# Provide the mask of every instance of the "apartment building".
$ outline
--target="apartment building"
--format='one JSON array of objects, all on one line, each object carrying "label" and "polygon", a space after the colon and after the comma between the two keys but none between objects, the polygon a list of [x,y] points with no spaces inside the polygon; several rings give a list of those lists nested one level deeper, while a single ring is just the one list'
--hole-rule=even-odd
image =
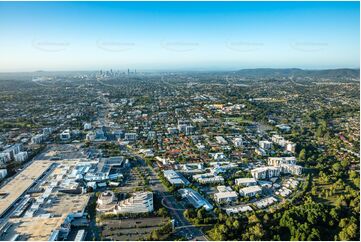
[{"label": "apartment building", "polygon": [[240,196],[249,197],[253,197],[257,195],[257,194],[261,194],[262,193],[262,189],[261,187],[256,185],[257,186],[251,186],[243,188],[242,188],[239,190]]},{"label": "apartment building", "polygon": [[281,168],[280,167],[266,166],[267,167],[262,167],[256,168],[252,170],[251,171],[252,176],[257,180],[262,179],[268,179],[273,177],[277,177],[280,176],[281,170]]},{"label": "apartment building", "polygon": [[253,186],[257,185],[257,182],[255,178],[237,178],[239,179],[235,179],[235,184],[239,186],[245,186],[245,187],[249,186]]}]

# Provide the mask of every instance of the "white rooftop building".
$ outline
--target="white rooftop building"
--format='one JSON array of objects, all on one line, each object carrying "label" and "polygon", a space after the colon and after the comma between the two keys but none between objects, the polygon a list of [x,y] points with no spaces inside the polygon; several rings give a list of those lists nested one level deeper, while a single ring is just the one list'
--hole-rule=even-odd
[{"label": "white rooftop building", "polygon": [[0,180],[4,179],[6,177],[7,173],[7,169],[0,169]]},{"label": "white rooftop building", "polygon": [[214,194],[214,198],[216,202],[221,203],[228,203],[237,200],[238,196],[237,192],[233,191],[225,191],[223,192],[219,192]]},{"label": "white rooftop building", "polygon": [[241,196],[243,196],[252,197],[262,193],[262,191],[261,187],[256,185],[257,186],[253,186],[242,188],[241,188],[239,192]]},{"label": "white rooftop building", "polygon": [[68,129],[66,130],[65,130],[60,134],[60,138],[63,142],[64,141],[70,140],[71,136],[70,130]]},{"label": "white rooftop building", "polygon": [[273,204],[278,201],[275,197],[271,196],[272,197],[268,197],[260,200],[254,203],[255,206],[261,209],[262,208],[268,207],[269,206]]},{"label": "white rooftop building", "polygon": [[92,127],[91,123],[84,123],[83,128],[84,130],[88,130],[92,129]]},{"label": "white rooftop building", "polygon": [[241,206],[229,207],[225,209],[225,210],[227,214],[227,215],[236,214],[249,211],[253,211],[253,209],[248,205],[243,205]]},{"label": "white rooftop building", "polygon": [[184,188],[186,189],[179,189],[178,191],[180,194],[182,198],[186,198],[189,202],[190,203],[196,208],[204,207],[207,211],[209,211],[213,209],[213,206],[204,198],[197,192],[192,189],[188,188]]},{"label": "white rooftop building", "polygon": [[188,185],[189,183],[189,182],[184,176],[173,170],[164,170],[163,172],[166,179],[173,185]]},{"label": "white rooftop building", "polygon": [[125,133],[125,140],[128,141],[136,141],[137,139],[137,134],[135,133]]},{"label": "white rooftop building", "polygon": [[257,182],[255,178],[237,178],[239,179],[235,179],[235,184],[239,186],[252,186],[257,185]]},{"label": "white rooftop building", "polygon": [[215,136],[215,138],[218,144],[222,145],[226,145],[229,143],[221,136]]},{"label": "white rooftop building", "polygon": [[282,164],[296,164],[296,158],[294,157],[269,157],[268,160],[267,164],[270,166],[280,166]]},{"label": "white rooftop building", "polygon": [[261,179],[268,179],[273,177],[277,177],[280,175],[281,169],[280,167],[266,166],[267,167],[262,167],[256,168],[252,170],[251,169],[251,173],[253,177],[254,178],[258,180]]},{"label": "white rooftop building", "polygon": [[302,173],[302,166],[296,165],[296,158],[294,157],[269,157],[268,160],[268,165],[269,165],[280,168],[282,173],[289,173],[295,175],[301,175]]},{"label": "white rooftop building", "polygon": [[235,147],[242,147],[243,146],[243,142],[242,137],[238,137],[233,139],[233,143]]},{"label": "white rooftop building", "polygon": [[224,183],[224,178],[221,176],[214,175],[214,173],[205,173],[201,174],[193,175],[193,179],[200,183],[201,184],[220,184]]},{"label": "white rooftop building", "polygon": [[16,162],[22,162],[26,161],[28,157],[28,153],[25,151],[21,152],[17,153],[19,154],[15,154],[14,159]]},{"label": "white rooftop building", "polygon": [[259,146],[263,149],[268,150],[266,149],[271,149],[272,147],[272,142],[268,141],[259,141]]},{"label": "white rooftop building", "polygon": [[133,194],[133,196],[125,200],[119,201],[115,209],[116,213],[146,213],[151,212],[154,210],[153,201],[153,193],[151,192],[138,192]]},{"label": "white rooftop building", "polygon": [[102,193],[99,197],[97,201],[97,206],[96,210],[99,212],[120,214],[121,213],[145,213],[154,211],[153,200],[153,192],[137,192],[133,194],[130,198],[117,202],[117,200],[114,195],[113,191],[107,191]]}]

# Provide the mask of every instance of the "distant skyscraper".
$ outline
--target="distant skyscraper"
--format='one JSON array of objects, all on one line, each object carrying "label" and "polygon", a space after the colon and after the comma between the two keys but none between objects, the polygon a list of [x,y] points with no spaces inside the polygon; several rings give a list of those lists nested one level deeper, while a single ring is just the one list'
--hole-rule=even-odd
[{"label": "distant skyscraper", "polygon": [[129,76],[130,72],[129,68],[128,67],[128,71],[127,72]]}]

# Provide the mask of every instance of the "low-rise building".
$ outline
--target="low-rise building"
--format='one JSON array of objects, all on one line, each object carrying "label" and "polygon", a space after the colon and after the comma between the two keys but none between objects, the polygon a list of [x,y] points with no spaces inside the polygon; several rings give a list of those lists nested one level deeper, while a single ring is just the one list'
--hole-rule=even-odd
[{"label": "low-rise building", "polygon": [[71,139],[71,134],[69,129],[65,130],[60,134],[60,140],[65,141],[67,141]]},{"label": "low-rise building", "polygon": [[233,143],[235,147],[242,147],[243,146],[243,142],[242,137],[238,137],[233,139]]},{"label": "low-rise building", "polygon": [[213,173],[205,173],[201,174],[193,175],[193,179],[200,183],[201,184],[223,184],[224,182],[224,178],[221,176],[216,175]]},{"label": "low-rise building", "polygon": [[303,170],[303,167],[299,165],[293,164],[281,164],[282,173],[289,173],[293,175],[301,175]]},{"label": "low-rise building", "polygon": [[274,166],[275,167],[280,168],[282,173],[289,173],[295,175],[301,175],[303,170],[302,166],[296,165],[296,158],[294,157],[269,157],[268,160],[268,165]]},{"label": "low-rise building", "polygon": [[270,166],[280,166],[282,164],[296,164],[296,158],[294,157],[269,157],[268,160],[267,164]]},{"label": "low-rise building", "polygon": [[137,139],[137,134],[135,133],[125,133],[125,140],[128,141],[136,141]]},{"label": "low-rise building", "polygon": [[163,173],[165,177],[170,183],[170,184],[178,186],[187,185],[189,184],[189,182],[184,176],[179,173],[174,171],[175,170],[164,170]]},{"label": "low-rise building", "polygon": [[268,197],[260,200],[254,203],[255,206],[260,209],[263,208],[267,207],[273,204],[278,201],[275,197],[271,196],[272,197]]},{"label": "low-rise building", "polygon": [[215,138],[218,144],[222,145],[226,145],[229,143],[221,136],[215,136]]},{"label": "low-rise building", "polygon": [[235,184],[239,186],[253,186],[257,185],[257,182],[255,178],[237,178],[239,179],[235,179]]},{"label": "low-rise building", "polygon": [[214,196],[215,200],[220,203],[222,202],[226,202],[226,203],[234,201],[236,201],[238,197],[238,195],[235,191],[234,192],[230,186],[226,186],[222,185],[221,186],[217,186],[217,189],[218,193],[215,193]]},{"label": "low-rise building", "polygon": [[182,198],[186,198],[190,204],[191,204],[196,208],[204,207],[207,211],[209,211],[213,209],[213,206],[204,198],[197,192],[192,189],[188,188],[184,188],[186,189],[179,189],[178,191],[180,194]]},{"label": "low-rise building", "polygon": [[267,150],[267,149],[271,149],[272,147],[272,142],[266,140],[264,141],[259,141],[259,144],[260,148]]},{"label": "low-rise building", "polygon": [[28,153],[25,151],[21,152],[20,152],[14,156],[14,160],[17,162],[22,162],[26,161],[28,157]]},{"label": "low-rise building", "polygon": [[47,137],[43,134],[38,134],[34,135],[31,139],[31,143],[34,144],[41,144],[46,138]]},{"label": "low-rise building", "polygon": [[240,205],[242,206],[229,207],[225,209],[225,210],[228,216],[229,215],[236,214],[249,211],[253,211],[253,209],[248,205]]},{"label": "low-rise building", "polygon": [[257,186],[253,186],[242,188],[241,188],[239,192],[240,194],[240,196],[254,197],[255,196],[262,193],[262,191],[261,187],[256,185]]},{"label": "low-rise building", "polygon": [[4,179],[7,175],[7,169],[0,169],[0,180]]},{"label": "low-rise building", "polygon": [[113,191],[107,191],[102,193],[99,197],[97,201],[97,205],[96,209],[98,212],[107,213],[121,214],[128,213],[146,213],[154,211],[153,200],[153,192],[138,192],[134,193],[131,197],[124,200],[118,202],[114,195]]},{"label": "low-rise building", "polygon": [[111,191],[106,191],[102,193],[101,193],[97,200],[97,205],[96,210],[99,212],[104,212],[102,213],[111,212],[115,212],[115,208],[117,201],[113,192]]},{"label": "low-rise building", "polygon": [[296,149],[296,144],[292,142],[287,142],[286,149],[288,151],[292,153],[295,153]]},{"label": "low-rise building", "polygon": [[259,179],[268,179],[273,177],[277,177],[280,176],[281,170],[281,168],[280,167],[266,166],[267,167],[262,167],[256,168],[252,170],[251,169],[251,173],[253,177],[254,178],[258,180]]},{"label": "low-rise building", "polygon": [[134,193],[130,198],[121,201],[117,204],[116,209],[116,213],[148,213],[153,211],[154,210],[153,201],[153,193],[151,192],[136,192],[138,193]]},{"label": "low-rise building", "polygon": [[88,130],[92,129],[92,127],[91,123],[84,123],[83,128],[84,130]]}]

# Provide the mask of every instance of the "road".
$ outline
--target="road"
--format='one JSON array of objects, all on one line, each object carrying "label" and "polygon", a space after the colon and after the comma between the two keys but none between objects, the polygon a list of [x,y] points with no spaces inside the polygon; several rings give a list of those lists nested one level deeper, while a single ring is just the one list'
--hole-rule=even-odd
[{"label": "road", "polygon": [[[162,183],[161,183],[154,170],[153,167],[150,167],[151,174],[150,172],[151,179],[150,186],[154,193],[159,195],[163,204],[164,204],[170,215],[175,221],[176,233],[179,236],[187,238],[189,240],[207,241],[208,240],[201,229],[192,225],[184,216],[183,213],[185,209],[182,203],[178,202],[174,196],[174,195],[166,191],[166,190]],[[138,160],[142,166],[146,166],[149,167],[143,159],[143,158],[138,155],[134,155]],[[177,227],[182,227],[178,229]]]}]

